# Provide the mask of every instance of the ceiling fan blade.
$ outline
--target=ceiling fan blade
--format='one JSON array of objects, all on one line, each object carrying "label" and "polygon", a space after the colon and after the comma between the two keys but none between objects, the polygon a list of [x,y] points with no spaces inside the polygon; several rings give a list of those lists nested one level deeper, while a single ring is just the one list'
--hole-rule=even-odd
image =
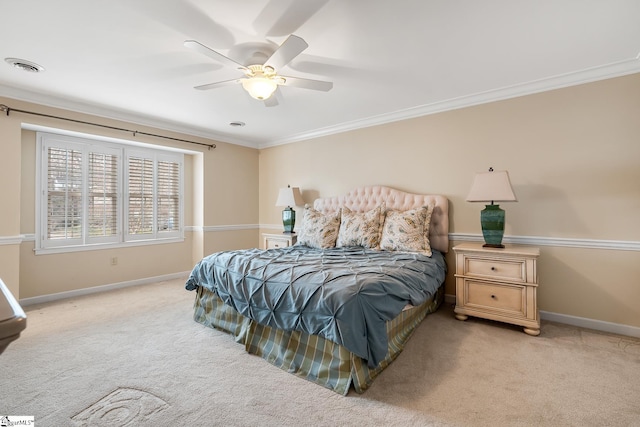
[{"label": "ceiling fan blade", "polygon": [[241,79],[231,79],[233,80],[229,80],[212,83],[203,85],[195,86],[194,88],[198,90],[207,90],[230,85],[239,83]]},{"label": "ceiling fan blade", "polygon": [[273,107],[279,105],[279,102],[275,93],[271,96],[263,101],[265,106],[268,107]]},{"label": "ceiling fan blade", "polygon": [[326,92],[332,89],[333,83],[331,82],[323,81],[301,78],[285,76],[280,76],[286,80],[282,85],[315,90],[322,91]]},{"label": "ceiling fan blade", "polygon": [[239,69],[244,71],[247,70],[247,67],[208,47],[194,40],[187,40],[184,42],[184,46],[204,55],[209,57],[228,66]]},{"label": "ceiling fan blade", "polygon": [[294,35],[290,35],[271,56],[265,63],[264,66],[269,66],[277,70],[285,66],[308,47],[308,44],[301,38]]},{"label": "ceiling fan blade", "polygon": [[281,0],[270,0],[254,22],[253,26],[259,34],[264,34],[270,37],[283,36],[295,32],[324,6],[330,0],[307,0],[303,1]]}]

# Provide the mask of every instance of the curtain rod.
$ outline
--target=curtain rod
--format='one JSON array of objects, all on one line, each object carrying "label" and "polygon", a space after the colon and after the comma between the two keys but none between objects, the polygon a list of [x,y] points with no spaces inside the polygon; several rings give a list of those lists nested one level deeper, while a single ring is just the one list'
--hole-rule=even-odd
[{"label": "curtain rod", "polygon": [[148,136],[183,142],[205,146],[210,150],[217,147],[215,144],[208,144],[187,140],[149,133],[122,128],[100,124],[84,121],[51,115],[35,112],[11,108],[4,104],[0,104],[0,111],[5,111],[8,117],[11,111],[44,117],[62,120],[110,129],[132,133],[134,137],[138,134]]}]

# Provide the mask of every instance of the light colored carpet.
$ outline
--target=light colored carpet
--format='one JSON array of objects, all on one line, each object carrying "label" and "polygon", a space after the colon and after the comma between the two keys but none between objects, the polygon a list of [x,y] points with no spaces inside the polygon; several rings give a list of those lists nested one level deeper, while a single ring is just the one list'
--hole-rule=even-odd
[{"label": "light colored carpet", "polygon": [[184,291],[182,280],[175,280],[27,307],[28,325],[23,335],[0,356],[0,415],[35,415],[36,426],[294,426],[303,425],[336,426],[376,425],[387,426],[640,426],[640,340],[595,332],[553,323],[543,323],[540,337],[530,337],[516,327],[482,320],[456,321],[448,305],[425,319],[399,357],[362,396],[352,391],[346,398],[274,367],[260,358],[248,354],[226,334],[200,325],[192,320],[193,292]]}]

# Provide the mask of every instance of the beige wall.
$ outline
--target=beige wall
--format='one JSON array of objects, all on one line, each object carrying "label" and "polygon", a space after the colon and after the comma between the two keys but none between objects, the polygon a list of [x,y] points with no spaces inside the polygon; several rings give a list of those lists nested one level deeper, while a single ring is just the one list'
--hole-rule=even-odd
[{"label": "beige wall", "polygon": [[[216,150],[137,135],[136,140],[162,145],[174,146],[198,152],[186,160],[186,224],[197,227],[183,243],[92,251],[79,254],[33,255],[33,241],[19,239],[34,232],[33,200],[35,156],[32,136],[21,128],[22,122],[126,139],[131,135],[78,124],[14,113],[0,117],[0,179],[4,181],[0,211],[0,277],[19,298],[24,298],[187,271],[204,255],[219,250],[259,246],[259,235],[254,224],[279,228],[281,209],[274,206],[278,189],[289,184],[301,187],[306,202],[311,203],[316,197],[341,194],[358,185],[382,184],[412,192],[445,194],[449,199],[451,231],[455,235],[479,235],[479,213],[483,206],[464,201],[474,173],[490,167],[509,170],[519,202],[502,205],[507,211],[506,235],[596,242],[606,240],[640,242],[640,228],[636,220],[640,205],[640,119],[640,74],[398,122],[258,151],[254,149],[217,142]],[[640,314],[636,302],[640,300],[640,251],[571,248],[555,244],[541,247],[539,303],[541,310],[640,327]],[[209,143],[213,141],[13,100],[0,98],[1,103],[17,108]],[[450,271],[446,290],[450,294],[455,293]],[[119,258],[118,266],[111,266],[109,260],[114,256]]]},{"label": "beige wall", "polygon": [[[2,146],[0,161],[0,177],[4,182],[0,207],[0,277],[17,297],[23,299],[98,286],[128,282],[189,271],[204,254],[217,250],[258,246],[259,240],[255,225],[258,221],[258,151],[253,149],[63,110],[0,97],[0,103],[19,109],[195,141],[207,144],[215,143],[218,148],[210,150],[202,146],[166,140],[138,134],[135,138],[124,132],[14,112],[0,117],[0,139]],[[57,254],[35,255],[33,240],[28,238],[35,232],[35,132],[22,129],[23,123],[184,149],[194,153],[185,155],[185,225],[194,227],[196,231],[186,233],[184,242]],[[116,266],[110,265],[113,257],[119,259]]]},{"label": "beige wall", "polygon": [[4,116],[4,112],[0,117],[0,180],[1,184],[0,189],[0,239],[0,278],[14,295],[18,295],[19,270],[18,265],[19,259],[20,211],[19,207],[20,201],[20,184],[21,164],[20,159],[21,153],[20,138],[21,134],[20,127],[16,125],[16,118]]},{"label": "beige wall", "polygon": [[[445,194],[450,202],[451,233],[480,235],[479,216],[482,204],[464,202],[475,172],[494,168],[508,170],[519,202],[502,204],[507,213],[506,235],[590,240],[616,240],[640,242],[640,226],[637,219],[640,203],[640,74],[628,76],[418,118],[260,150],[260,224],[279,225],[281,209],[274,206],[278,189],[288,184],[301,187],[305,202],[312,203],[315,198],[342,194],[355,186],[381,184],[412,192]],[[635,302],[640,301],[640,251],[571,248],[555,245],[541,247],[539,305],[541,310],[640,327],[640,309]],[[447,294],[455,294],[452,274],[454,258],[449,254],[450,273],[447,282]]]}]

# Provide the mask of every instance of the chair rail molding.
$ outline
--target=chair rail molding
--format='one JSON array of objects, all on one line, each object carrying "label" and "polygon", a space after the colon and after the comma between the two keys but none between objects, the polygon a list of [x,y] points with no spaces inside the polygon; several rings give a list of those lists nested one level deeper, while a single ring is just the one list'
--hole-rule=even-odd
[{"label": "chair rail molding", "polygon": [[238,224],[234,225],[227,225],[205,226],[185,226],[184,228],[185,232],[210,232],[229,231],[244,230],[259,229],[260,225],[256,224]]},{"label": "chair rail molding", "polygon": [[[640,251],[640,241],[628,241],[612,240],[590,239],[568,238],[540,237],[538,236],[506,236],[502,240],[506,243],[539,246],[570,247],[577,248],[596,249],[634,251]],[[449,235],[450,240],[459,241],[483,241],[483,236],[479,234],[451,233]]]},{"label": "chair rail molding", "polygon": [[[605,240],[597,239],[562,238],[531,236],[504,236],[503,242],[507,243],[538,246],[569,247],[578,248],[631,251],[640,251],[640,241]],[[185,226],[185,232],[195,232],[199,231],[210,232],[246,230],[272,229],[277,230],[282,228],[282,224],[239,224],[235,225],[199,226]],[[35,234],[23,234],[15,236],[0,236],[0,246],[5,245],[13,245],[35,240]],[[483,241],[483,237],[481,234],[459,233],[449,233],[449,239],[453,241]]]},{"label": "chair rail molding", "polygon": [[25,235],[19,235],[15,236],[0,236],[0,246],[5,245],[13,245],[22,243],[25,239]]}]

